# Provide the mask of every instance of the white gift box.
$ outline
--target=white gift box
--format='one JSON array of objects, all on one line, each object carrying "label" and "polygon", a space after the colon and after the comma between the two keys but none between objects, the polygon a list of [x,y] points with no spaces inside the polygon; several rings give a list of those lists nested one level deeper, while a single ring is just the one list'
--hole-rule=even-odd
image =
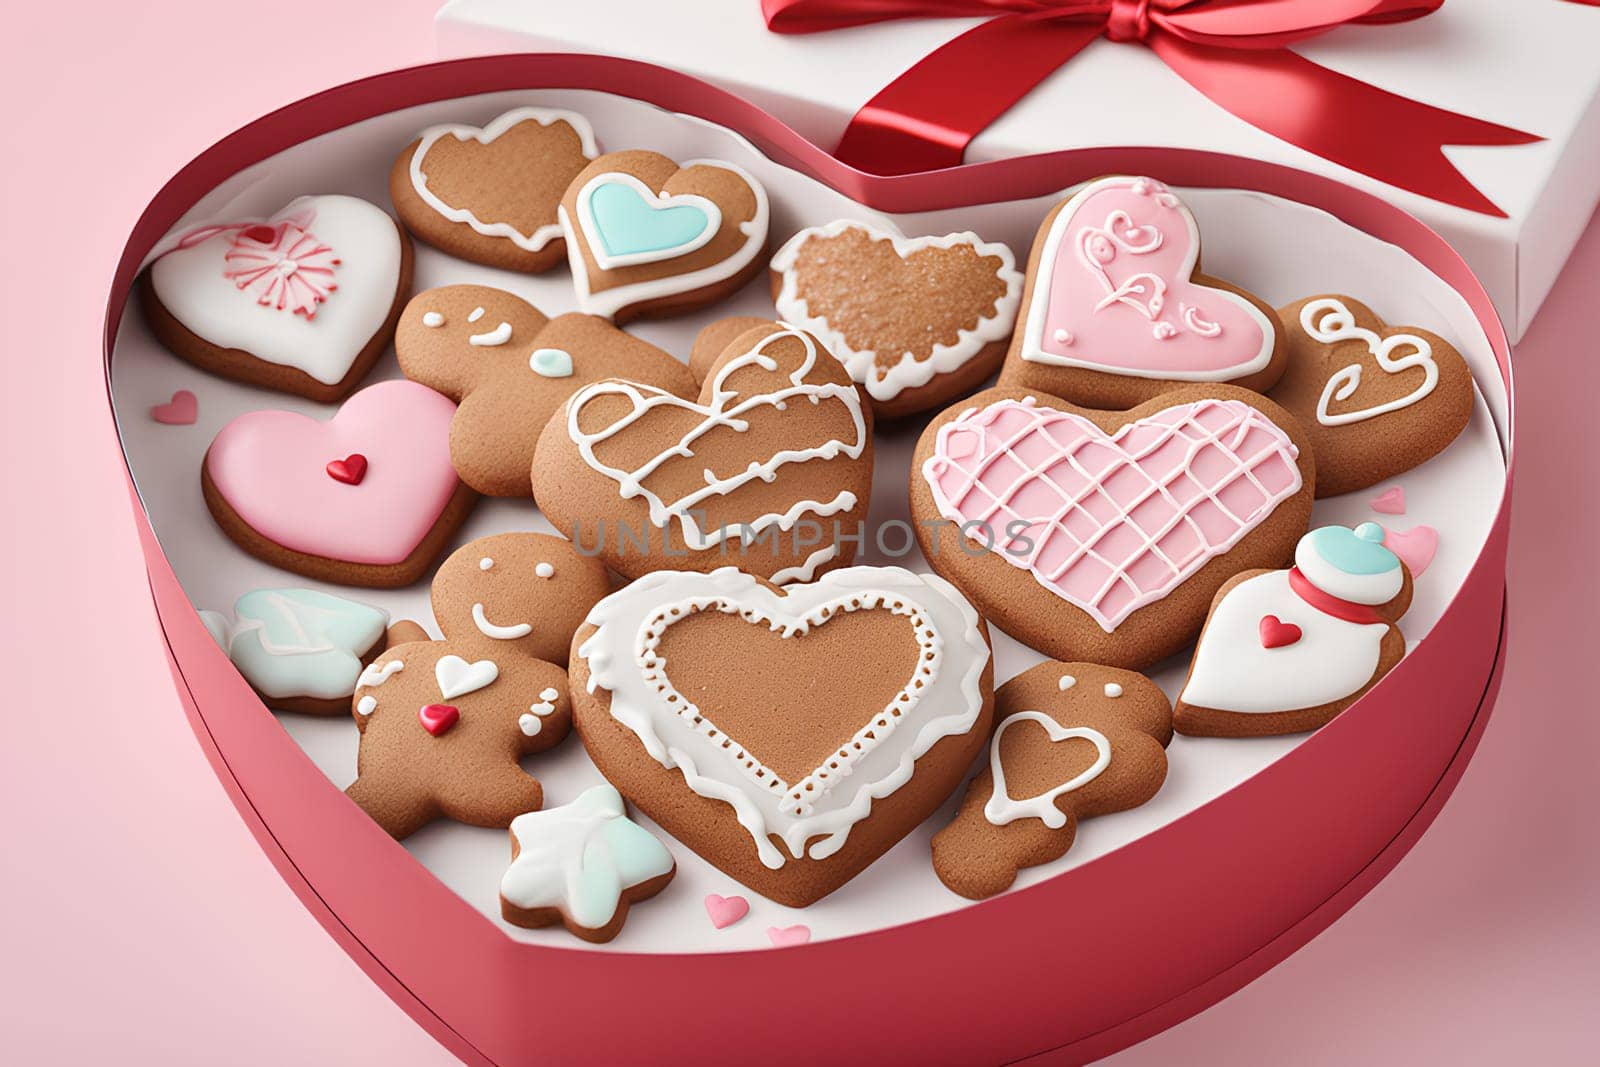
[{"label": "white gift box", "polygon": [[[1513,340],[1521,338],[1600,199],[1600,8],[1562,0],[1448,0],[1440,10],[1416,21],[1386,26],[1344,26],[1293,49],[1316,63],[1395,94],[1544,137],[1529,145],[1445,148],[1448,159],[1507,216],[1500,218],[1444,204],[1352,171],[1254,128],[1193,89],[1148,49],[1097,39],[972,141],[965,159],[979,161],[1078,147],[1156,145],[1222,151],[1324,173],[1383,196],[1433,226],[1461,252],[1488,289]],[[832,148],[856,110],[934,49],[983,21],[978,19],[910,19],[801,36],[778,35],[766,29],[758,0],[613,0],[573,4],[531,0],[449,0],[437,16],[437,46],[442,57],[522,51],[562,51],[609,54],[652,62],[717,83],[760,105],[824,148]]]}]

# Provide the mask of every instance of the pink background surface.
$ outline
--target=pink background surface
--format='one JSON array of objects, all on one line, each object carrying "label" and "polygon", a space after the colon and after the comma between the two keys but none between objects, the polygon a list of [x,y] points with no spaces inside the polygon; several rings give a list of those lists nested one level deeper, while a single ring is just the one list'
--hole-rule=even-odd
[{"label": "pink background surface", "polygon": [[[0,257],[0,357],[4,362],[4,561],[11,609],[0,623],[13,685],[0,757],[0,792],[8,812],[0,875],[0,1050],[18,1063],[333,1062],[443,1063],[451,1059],[370,983],[279,881],[215,780],[182,714],[163,659],[103,398],[97,337],[109,278],[126,232],[157,186],[199,150],[245,121],[308,92],[369,73],[432,58],[431,0],[334,4],[284,0],[269,9],[170,0],[160,5],[22,5],[12,11],[0,58],[14,162],[0,171],[5,256]],[[1600,979],[1600,841],[1590,788],[1600,733],[1592,689],[1575,672],[1592,654],[1600,456],[1589,433],[1600,368],[1592,324],[1600,258],[1600,224],[1593,224],[1516,358],[1522,428],[1511,574],[1511,651],[1499,708],[1473,764],[1435,826],[1386,882],[1302,952],[1223,1004],[1108,1061],[1123,1067],[1156,1063],[1571,1062],[1592,1060],[1600,1041],[1592,1000]]]}]

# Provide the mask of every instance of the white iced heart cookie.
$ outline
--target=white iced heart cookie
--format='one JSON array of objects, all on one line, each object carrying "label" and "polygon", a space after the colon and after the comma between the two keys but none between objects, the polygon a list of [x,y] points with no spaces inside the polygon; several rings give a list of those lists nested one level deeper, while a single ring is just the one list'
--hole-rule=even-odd
[{"label": "white iced heart cookie", "polygon": [[179,228],[163,245],[168,249],[150,265],[144,290],[146,316],[154,332],[176,354],[223,376],[332,403],[350,392],[388,344],[410,284],[411,258],[409,242],[389,214],[367,201],[346,195],[302,196],[268,219],[227,219]]}]

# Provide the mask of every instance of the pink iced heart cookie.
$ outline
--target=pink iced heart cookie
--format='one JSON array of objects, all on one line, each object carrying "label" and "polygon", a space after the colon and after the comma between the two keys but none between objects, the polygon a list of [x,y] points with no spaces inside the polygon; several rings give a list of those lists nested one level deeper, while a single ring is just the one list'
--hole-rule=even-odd
[{"label": "pink iced heart cookie", "polygon": [[1103,408],[1132,406],[1182,382],[1227,382],[1264,392],[1284,371],[1283,347],[1274,311],[1252,295],[1199,273],[1200,235],[1194,216],[1174,192],[1150,177],[1113,176],[1090,183],[1048,215],[1035,241],[1019,324],[1000,380],[1003,386],[1040,388],[1077,403]]},{"label": "pink iced heart cookie", "polygon": [[216,521],[240,546],[268,562],[311,577],[332,582],[383,587],[405,585],[419,578],[469,511],[476,494],[459,483],[449,457],[449,430],[455,404],[424,386],[403,380],[380,383],[354,394],[327,423],[280,409],[254,412],[235,418],[217,435],[207,453],[201,474],[206,501]]},{"label": "pink iced heart cookie", "polygon": [[229,217],[181,228],[167,237],[146,275],[142,293],[145,316],[155,335],[178,356],[221,376],[329,403],[350,394],[388,344],[410,286],[412,256],[410,241],[385,210],[351,196],[308,196],[297,199],[270,217]]},{"label": "pink iced heart cookie", "polygon": [[920,541],[935,570],[964,590],[986,616],[1026,643],[1059,659],[1081,659],[1138,669],[1178,650],[1200,629],[1211,594],[1249,559],[1283,563],[1308,523],[1315,478],[1312,457],[1293,418],[1255,393],[1227,386],[1189,386],[1123,413],[1092,411],[1018,391],[995,388],[947,411],[932,422],[918,444],[911,497]]}]

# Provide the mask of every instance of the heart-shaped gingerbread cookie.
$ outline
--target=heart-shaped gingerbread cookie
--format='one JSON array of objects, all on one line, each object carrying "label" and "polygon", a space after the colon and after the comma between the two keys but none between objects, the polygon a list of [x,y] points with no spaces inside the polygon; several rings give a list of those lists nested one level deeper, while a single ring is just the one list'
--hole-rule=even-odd
[{"label": "heart-shaped gingerbread cookie", "polygon": [[428,128],[399,155],[390,174],[390,194],[403,223],[417,238],[460,258],[513,270],[536,272],[553,267],[565,257],[565,246],[558,218],[559,201],[572,180],[599,152],[591,127],[581,115],[564,110],[523,107],[506,112],[482,127],[447,123]]},{"label": "heart-shaped gingerbread cookie", "polygon": [[954,789],[988,734],[993,669],[984,624],[959,592],[940,579],[893,568],[859,567],[832,572],[814,583],[779,588],[728,567],[709,574],[666,572],[647,576],[600,602],[574,640],[572,671],[576,725],[596,766],[634,803],[685,844],[741,882],[781,903],[804,907],[851,879],[929,814]]},{"label": "heart-shaped gingerbread cookie", "polygon": [[915,455],[911,493],[919,540],[933,567],[969,594],[986,616],[1023,641],[1060,659],[1080,659],[1138,669],[1176,652],[1197,634],[1211,596],[1226,579],[1244,567],[1281,564],[1307,527],[1316,473],[1295,419],[1255,393],[1227,386],[1188,386],[1123,413],[1093,411],[1019,390],[991,389],[939,415],[924,432]]},{"label": "heart-shaped gingerbread cookie", "polygon": [[771,262],[773,295],[779,318],[819,337],[846,366],[854,380],[866,390],[878,417],[898,417],[937,406],[983,381],[997,369],[1013,330],[1023,279],[1007,246],[984,241],[971,232],[908,239],[853,220],[841,220],[800,231],[781,248]]},{"label": "heart-shaped gingerbread cookie", "polygon": [[1280,309],[1290,353],[1287,369],[1270,396],[1300,419],[1317,455],[1319,498],[1363,489],[1417,466],[1444,450],[1465,428],[1471,416],[1474,392],[1470,372],[1461,354],[1436,334],[1413,326],[1389,327],[1363,303],[1342,294],[1309,297]]},{"label": "heart-shaped gingerbread cookie", "polygon": [[758,271],[768,235],[769,209],[765,190],[753,176],[732,164],[711,160],[693,161],[681,167],[668,157],[647,150],[610,153],[592,161],[571,182],[559,209],[580,310],[622,322],[638,317],[677,314],[705,306],[740,288]]},{"label": "heart-shaped gingerbread cookie", "polygon": [[838,535],[855,534],[869,504],[872,469],[871,416],[841,365],[809,334],[768,323],[737,336],[714,364],[697,400],[689,401],[658,388],[627,381],[601,382],[578,391],[543,430],[531,470],[534,492],[545,514],[558,529],[629,578],[662,569],[711,570],[731,564],[777,582],[811,579],[820,569],[849,563],[856,543]]}]

